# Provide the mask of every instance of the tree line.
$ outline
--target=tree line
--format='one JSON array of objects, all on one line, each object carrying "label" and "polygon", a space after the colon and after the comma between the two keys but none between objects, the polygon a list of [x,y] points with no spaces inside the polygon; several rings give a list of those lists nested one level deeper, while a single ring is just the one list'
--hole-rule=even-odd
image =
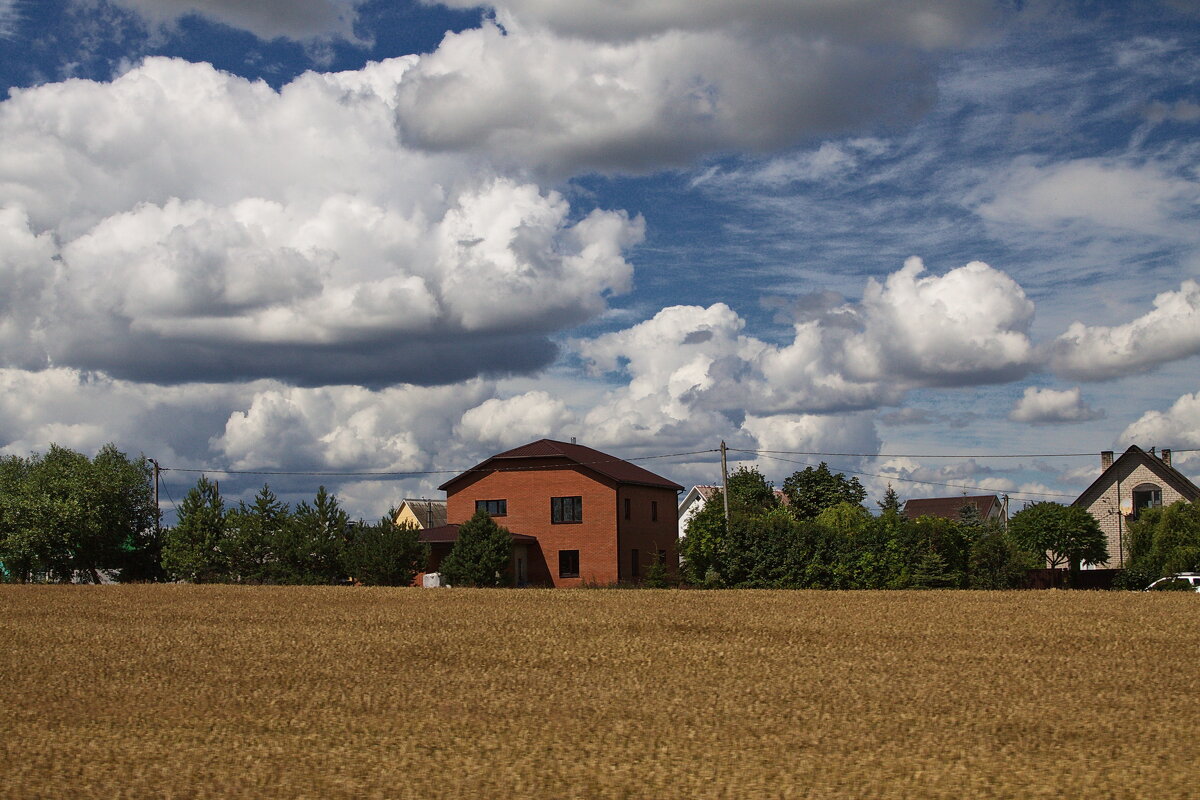
[{"label": "tree line", "polygon": [[302,501],[293,508],[280,500],[265,484],[251,503],[241,502],[227,509],[216,484],[203,475],[180,504],[176,525],[162,533],[161,566],[167,578],[197,583],[302,584],[314,585],[353,582],[374,585],[409,585],[425,565],[429,550],[414,527],[396,524],[394,511],[373,524],[353,523],[334,496],[321,485],[312,502]]},{"label": "tree line", "polygon": [[755,468],[741,468],[728,478],[730,521],[724,518],[724,499],[719,490],[688,523],[682,546],[684,580],[694,585],[711,587],[861,589],[950,588],[1002,589],[1024,587],[1028,570],[1038,567],[1068,565],[1073,576],[1085,565],[1104,564],[1108,558],[1105,537],[1094,519],[1084,509],[1038,502],[1015,514],[1007,526],[996,520],[982,520],[975,505],[965,504],[959,520],[931,517],[905,518],[897,494],[890,486],[874,516],[862,504],[867,494],[858,479],[831,472],[824,463],[792,474],[781,487],[788,502],[781,502],[770,483]]},{"label": "tree line", "polygon": [[179,505],[176,525],[162,529],[154,493],[152,464],[144,457],[130,458],[110,443],[93,458],[53,444],[46,453],[0,458],[0,579],[11,582],[102,582],[102,573],[119,581],[165,581],[301,584],[330,584],[349,581],[378,585],[408,585],[424,567],[429,552],[415,528],[396,525],[394,513],[372,524],[352,521],[334,496],[321,487],[312,501],[289,506],[264,485],[252,502],[226,507],[216,483],[202,476]]},{"label": "tree line", "polygon": [[[312,501],[288,506],[265,485],[250,502],[227,507],[216,483],[202,476],[179,505],[176,525],[162,529],[154,495],[152,466],[145,457],[131,458],[110,443],[92,458],[53,444],[45,454],[0,457],[0,579],[7,581],[101,581],[103,572],[119,580],[305,584],[357,583],[406,586],[427,566],[428,550],[415,528],[395,524],[395,510],[375,523],[353,522],[334,496],[321,486]],[[1014,515],[1007,525],[981,518],[973,505],[964,506],[960,520],[903,517],[897,493],[889,487],[874,516],[862,505],[867,493],[856,478],[833,474],[824,463],[792,474],[781,487],[788,502],[781,503],[772,486],[756,469],[739,469],[728,479],[730,518],[727,526],[720,491],[689,522],[681,546],[683,583],[693,586],[763,588],[1013,588],[1022,586],[1030,568],[1066,566],[1074,576],[1085,565],[1103,565],[1109,558],[1103,533],[1087,510],[1055,503],[1033,503]],[[1116,585],[1141,590],[1157,578],[1184,571],[1200,571],[1200,507],[1181,502],[1165,508],[1145,509],[1127,525],[1127,566]],[[504,586],[512,535],[482,511],[460,527],[458,540],[440,567],[452,585]],[[658,568],[645,576],[644,585],[665,586],[666,572]]]}]

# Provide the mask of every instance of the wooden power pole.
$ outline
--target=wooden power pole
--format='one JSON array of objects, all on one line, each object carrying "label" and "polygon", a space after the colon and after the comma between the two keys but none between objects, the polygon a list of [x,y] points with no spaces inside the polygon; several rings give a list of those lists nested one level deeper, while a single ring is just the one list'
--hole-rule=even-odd
[{"label": "wooden power pole", "polygon": [[723,439],[720,444],[722,475],[722,490],[724,505],[724,514],[726,531],[728,534],[730,516],[729,509],[728,486],[727,453],[727,446]]}]

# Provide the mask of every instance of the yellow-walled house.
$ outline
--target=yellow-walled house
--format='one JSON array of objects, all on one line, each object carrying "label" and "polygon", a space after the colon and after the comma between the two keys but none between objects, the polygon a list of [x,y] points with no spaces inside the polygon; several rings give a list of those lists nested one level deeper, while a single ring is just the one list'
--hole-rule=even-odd
[{"label": "yellow-walled house", "polygon": [[395,521],[397,525],[407,524],[422,530],[439,527],[446,524],[446,501],[442,500],[418,499],[404,499],[397,510]]}]

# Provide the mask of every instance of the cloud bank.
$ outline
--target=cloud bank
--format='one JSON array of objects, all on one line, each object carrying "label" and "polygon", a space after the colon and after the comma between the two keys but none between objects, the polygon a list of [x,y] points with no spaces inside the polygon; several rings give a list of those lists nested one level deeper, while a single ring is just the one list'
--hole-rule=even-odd
[{"label": "cloud bank", "polygon": [[633,270],[623,253],[643,238],[643,221],[602,209],[575,216],[561,194],[504,176],[471,158],[429,155],[406,148],[395,138],[394,91],[413,61],[400,58],[351,73],[303,76],[279,91],[199,65],[156,57],[107,84],[76,80],[19,91],[0,107],[0,134],[9,145],[0,157],[0,285],[5,289],[0,327],[0,362],[26,368],[70,366],[153,383],[277,378],[302,385],[436,383],[538,369],[557,355],[546,334],[601,314],[609,296],[629,291]]},{"label": "cloud bank", "polygon": [[[397,116],[405,140],[433,150],[474,150],[497,163],[526,165],[559,177],[587,170],[646,171],[687,164],[703,154],[733,150],[767,151],[818,136],[885,121],[908,121],[929,107],[937,90],[931,50],[965,43],[990,15],[987,3],[789,2],[744,3],[731,1],[618,3],[594,0],[581,3],[505,2],[493,4],[497,16],[479,28],[447,35],[436,51],[423,58],[401,88]],[[470,9],[479,3],[454,0],[443,5]]]}]

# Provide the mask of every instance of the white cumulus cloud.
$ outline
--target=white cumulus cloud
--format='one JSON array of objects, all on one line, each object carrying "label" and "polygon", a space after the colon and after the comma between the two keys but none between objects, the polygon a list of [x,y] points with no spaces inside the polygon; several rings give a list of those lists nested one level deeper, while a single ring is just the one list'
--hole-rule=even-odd
[{"label": "white cumulus cloud", "polygon": [[[1119,442],[1122,449],[1134,443],[1145,450],[1151,447],[1190,450],[1200,450],[1200,392],[1181,395],[1167,411],[1149,410],[1120,434]],[[1200,452],[1182,452],[1174,455],[1172,460],[1175,465],[1185,464],[1194,465],[1200,462]]]},{"label": "white cumulus cloud", "polygon": [[1180,226],[1189,215],[1180,213],[1200,202],[1200,181],[1172,174],[1155,164],[1139,164],[1110,159],[1079,159],[1058,163],[1042,164],[1028,158],[1021,158],[1008,168],[989,198],[977,210],[985,220],[1053,231],[1069,225],[1086,225],[1098,228],[1158,235],[1191,236],[1190,226]]},{"label": "white cumulus cloud", "polygon": [[679,429],[717,431],[729,427],[729,417],[843,412],[899,402],[907,390],[921,386],[984,384],[1023,374],[1033,365],[1033,349],[1026,332],[1034,307],[1014,281],[1003,273],[977,261],[940,276],[920,276],[924,265],[912,258],[882,284],[870,280],[861,304],[847,304],[832,313],[795,323],[791,343],[776,345],[747,334],[744,320],[725,304],[669,307],[635,326],[574,345],[595,372],[628,376],[628,384],[614,390],[586,416],[585,427],[617,440],[623,435],[663,434]]},{"label": "white cumulus cloud", "polygon": [[1200,352],[1200,281],[1184,280],[1178,291],[1162,292],[1154,298],[1153,309],[1135,320],[1116,326],[1092,326],[1076,321],[1049,346],[1050,366],[1057,374],[1077,380],[1102,380],[1148,371],[1163,363],[1193,356]]},{"label": "white cumulus cloud", "polygon": [[115,4],[135,12],[152,25],[169,25],[188,15],[196,15],[233,27],[246,30],[263,39],[283,37],[299,40],[327,38],[355,39],[354,26],[358,9],[368,0],[256,0],[249,2],[242,0],[110,0]]},{"label": "white cumulus cloud", "polygon": [[455,435],[460,439],[503,448],[507,448],[542,438],[563,439],[566,431],[576,422],[575,416],[562,400],[540,389],[505,398],[491,398],[465,412],[455,430]]},{"label": "white cumulus cloud", "polygon": [[1008,417],[1013,421],[1037,424],[1076,423],[1104,418],[1103,410],[1093,409],[1083,401],[1081,389],[1077,387],[1065,390],[1043,389],[1036,387],[1027,387]]},{"label": "white cumulus cloud", "polygon": [[1018,284],[1005,273],[977,260],[940,276],[925,275],[922,260],[913,257],[881,284],[871,278],[861,301],[865,330],[846,345],[846,363],[849,374],[863,381],[897,377],[928,386],[996,382],[1021,376],[1033,365],[1033,349],[1028,333],[1035,307]]}]

